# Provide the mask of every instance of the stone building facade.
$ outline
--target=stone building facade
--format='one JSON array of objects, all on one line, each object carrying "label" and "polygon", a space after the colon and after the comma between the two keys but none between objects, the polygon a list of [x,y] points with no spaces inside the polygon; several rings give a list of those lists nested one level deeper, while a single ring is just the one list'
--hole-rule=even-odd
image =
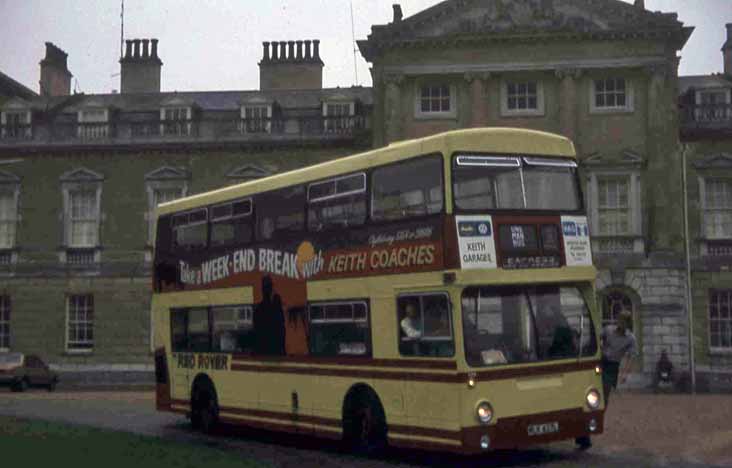
[{"label": "stone building facade", "polygon": [[[371,34],[358,45],[371,66],[374,85],[374,140],[376,145],[450,129],[478,126],[525,127],[559,133],[572,138],[579,153],[584,194],[593,236],[593,257],[600,274],[596,284],[605,324],[614,322],[622,309],[632,310],[634,329],[641,347],[631,384],[644,385],[652,383],[656,364],[665,350],[682,380],[689,365],[689,337],[687,308],[682,154],[679,97],[678,55],[694,29],[683,24],[675,14],[647,11],[642,0],[631,4],[614,0],[558,0],[484,1],[445,1],[405,19],[396,4],[392,23],[372,27]],[[713,261],[699,253],[700,242],[695,241],[695,316],[704,316],[709,285],[730,290],[730,279],[722,274],[731,258],[722,256]],[[695,320],[698,363],[708,362],[707,339],[702,337],[706,320]],[[691,219],[699,219],[698,195],[689,190]],[[692,234],[699,231],[699,225],[692,223]]]},{"label": "stone building facade", "polygon": [[61,87],[58,80],[71,75],[66,68],[66,53],[50,43],[41,65],[41,88],[50,95],[32,96],[15,93],[0,109],[0,267],[0,350],[16,350],[43,355],[69,378],[102,379],[109,382],[151,374],[150,281],[152,244],[151,213],[157,203],[350,154],[370,144],[371,93],[369,87],[322,89],[322,62],[317,47],[302,61],[292,54],[264,55],[260,66],[271,82],[272,72],[292,65],[316,67],[321,78],[291,74],[289,87],[281,76],[278,85],[259,90],[215,92],[160,92],[161,63],[156,40],[129,40],[122,60],[121,94],[69,94],[68,83]]}]

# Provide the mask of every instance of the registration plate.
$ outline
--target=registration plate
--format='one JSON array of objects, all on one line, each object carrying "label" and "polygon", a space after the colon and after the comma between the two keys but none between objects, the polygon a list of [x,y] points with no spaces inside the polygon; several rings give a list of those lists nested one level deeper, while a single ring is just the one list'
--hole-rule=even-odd
[{"label": "registration plate", "polygon": [[527,430],[529,436],[535,436],[559,432],[559,422],[551,422],[549,423],[529,425]]}]

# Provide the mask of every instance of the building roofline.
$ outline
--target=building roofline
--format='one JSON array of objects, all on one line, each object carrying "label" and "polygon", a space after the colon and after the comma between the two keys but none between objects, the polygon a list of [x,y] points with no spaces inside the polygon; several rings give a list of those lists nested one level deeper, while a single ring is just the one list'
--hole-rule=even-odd
[{"label": "building roofline", "polygon": [[0,72],[0,84],[7,84],[10,88],[14,88],[16,93],[21,97],[28,99],[28,98],[39,97],[38,93],[35,92],[21,83],[15,80],[1,71]]}]

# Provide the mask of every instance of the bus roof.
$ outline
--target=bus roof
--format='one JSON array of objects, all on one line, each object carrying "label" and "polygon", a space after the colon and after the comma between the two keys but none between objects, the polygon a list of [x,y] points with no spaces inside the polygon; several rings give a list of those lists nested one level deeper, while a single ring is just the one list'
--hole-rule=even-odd
[{"label": "bus roof", "polygon": [[411,158],[417,156],[435,153],[451,154],[458,151],[465,152],[476,152],[570,158],[575,159],[576,155],[573,143],[563,136],[545,132],[525,129],[495,127],[454,130],[422,138],[393,143],[385,147],[354,155],[345,157],[251,181],[183,198],[159,205],[156,212],[160,215],[183,211],[202,206],[247,196],[284,187],[318,180]]}]

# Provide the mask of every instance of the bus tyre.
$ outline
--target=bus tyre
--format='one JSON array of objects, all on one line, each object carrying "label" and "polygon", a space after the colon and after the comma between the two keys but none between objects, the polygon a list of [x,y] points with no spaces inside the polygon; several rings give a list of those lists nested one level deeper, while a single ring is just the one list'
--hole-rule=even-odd
[{"label": "bus tyre", "polygon": [[383,408],[377,397],[370,392],[363,392],[355,398],[344,416],[344,438],[347,448],[358,453],[370,455],[381,452],[386,447],[387,439],[387,427]]},{"label": "bus tyre", "polygon": [[194,389],[191,405],[191,421],[194,429],[198,429],[207,434],[211,434],[218,423],[219,413],[217,399],[214,390],[210,385],[197,385]]}]

